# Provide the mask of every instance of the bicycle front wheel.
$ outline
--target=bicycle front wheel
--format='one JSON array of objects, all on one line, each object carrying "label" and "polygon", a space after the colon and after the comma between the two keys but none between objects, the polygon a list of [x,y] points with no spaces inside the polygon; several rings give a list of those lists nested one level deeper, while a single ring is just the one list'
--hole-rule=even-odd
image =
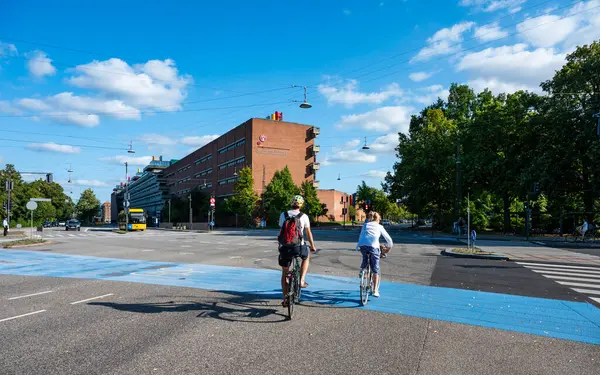
[{"label": "bicycle front wheel", "polygon": [[370,266],[366,266],[368,267],[364,269],[360,282],[360,291],[361,305],[364,306],[367,304],[370,290],[371,279],[371,275]]},{"label": "bicycle front wheel", "polygon": [[297,284],[297,280],[296,282],[294,275],[289,279],[288,288],[287,302],[288,314],[288,319],[291,320],[293,315],[294,306],[295,290],[295,284]]},{"label": "bicycle front wheel", "polygon": [[300,267],[297,263],[295,271],[295,288],[294,299],[294,303],[298,304],[301,297],[302,289],[300,283]]}]

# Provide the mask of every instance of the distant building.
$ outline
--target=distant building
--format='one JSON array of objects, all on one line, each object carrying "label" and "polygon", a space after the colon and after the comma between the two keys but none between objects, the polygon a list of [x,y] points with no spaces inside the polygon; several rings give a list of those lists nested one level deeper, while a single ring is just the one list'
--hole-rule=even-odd
[{"label": "distant building", "polygon": [[[163,171],[173,164],[178,160],[170,160],[164,161],[161,155],[159,158],[152,157],[152,162],[142,170],[139,168],[137,173],[130,179],[128,188],[130,208],[141,208],[146,211],[147,219],[149,225],[155,225],[157,218],[160,222],[164,203],[168,198],[168,188],[163,176]],[[124,195],[126,184],[121,184],[113,189],[113,196],[118,208],[112,212],[117,214],[123,210],[124,204]]]},{"label": "distant building", "polygon": [[119,214],[124,208],[124,194],[125,188],[123,183],[119,184],[113,190],[111,197],[111,223],[116,223]]},{"label": "distant building", "polygon": [[111,204],[110,202],[106,202],[102,204],[101,211],[101,217],[103,222],[106,223],[110,223],[111,221]]},{"label": "distant building", "polygon": [[165,170],[164,174],[170,194],[186,197],[193,189],[199,188],[218,198],[224,198],[234,194],[234,182],[238,179],[237,172],[245,166],[252,168],[256,192],[260,195],[272,178],[275,172],[288,166],[295,184],[299,185],[305,181],[310,181],[317,188],[316,173],[320,167],[315,158],[320,146],[314,144],[320,129],[312,126],[271,119],[252,118],[185,157]]},{"label": "distant building", "polygon": [[[328,211],[327,215],[319,217],[317,221],[324,222],[329,222],[332,214],[335,221],[344,221],[343,209],[344,207],[348,208],[352,203],[352,195],[333,189],[328,189],[326,190],[322,189],[317,191],[317,196],[322,204],[326,204]],[[346,213],[346,221],[351,221],[350,217]]]}]

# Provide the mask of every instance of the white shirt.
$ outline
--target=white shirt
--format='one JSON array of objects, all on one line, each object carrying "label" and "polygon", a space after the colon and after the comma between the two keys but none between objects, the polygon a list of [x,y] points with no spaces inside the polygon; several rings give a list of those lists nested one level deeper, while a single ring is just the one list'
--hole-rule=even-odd
[{"label": "white shirt", "polygon": [[586,221],[584,221],[582,227],[582,231],[587,231],[588,229],[588,222]]},{"label": "white shirt", "polygon": [[379,237],[383,236],[385,240],[388,247],[392,249],[393,243],[391,238],[387,232],[384,227],[376,222],[369,222],[364,224],[362,228],[357,246],[370,246],[376,248],[380,248]]},{"label": "white shirt", "polygon": [[4,218],[3,223],[3,227],[8,227],[9,225],[6,218],[5,220]]},{"label": "white shirt", "polygon": [[[304,232],[305,228],[310,228],[310,221],[307,215],[303,214],[300,218],[300,224],[301,228],[300,228],[302,235],[302,243],[300,244],[305,245],[304,238],[305,237]],[[290,210],[286,212],[288,212],[288,216],[290,217],[294,217],[300,213],[300,210]],[[283,212],[280,216],[279,220],[279,224],[280,228],[282,227],[285,221],[285,216]]]}]

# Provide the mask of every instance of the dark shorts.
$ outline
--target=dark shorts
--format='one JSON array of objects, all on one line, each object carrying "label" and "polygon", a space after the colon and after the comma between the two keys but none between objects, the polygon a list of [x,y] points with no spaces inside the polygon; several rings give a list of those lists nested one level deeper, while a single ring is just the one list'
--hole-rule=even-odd
[{"label": "dark shorts", "polygon": [[307,245],[301,245],[292,248],[288,248],[280,247],[279,252],[278,262],[281,267],[290,267],[295,256],[299,256],[303,260],[308,259],[309,250]]}]

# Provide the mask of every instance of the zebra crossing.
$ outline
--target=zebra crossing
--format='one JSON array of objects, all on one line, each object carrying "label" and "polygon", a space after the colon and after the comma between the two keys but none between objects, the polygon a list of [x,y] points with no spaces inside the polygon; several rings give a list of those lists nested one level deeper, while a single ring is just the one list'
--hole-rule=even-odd
[{"label": "zebra crossing", "polygon": [[584,295],[600,305],[600,267],[547,263],[515,262],[541,275]]},{"label": "zebra crossing", "polygon": [[[85,232],[57,231],[53,231],[47,234],[43,233],[43,238],[67,239],[74,238],[81,238],[104,237],[108,237],[123,236],[120,234],[107,231],[89,231]],[[134,235],[132,236],[154,237],[158,236],[181,235],[181,233],[169,232],[164,232],[146,231],[144,232],[131,232],[129,236]]]}]

